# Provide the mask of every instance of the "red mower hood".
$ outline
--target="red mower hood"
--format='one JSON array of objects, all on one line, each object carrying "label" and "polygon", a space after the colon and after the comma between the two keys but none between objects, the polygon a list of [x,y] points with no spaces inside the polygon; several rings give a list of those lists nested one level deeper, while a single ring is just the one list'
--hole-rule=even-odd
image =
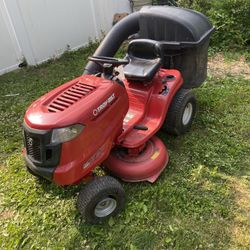
[{"label": "red mower hood", "polygon": [[49,130],[55,128],[65,127],[74,124],[86,124],[88,121],[93,120],[97,117],[96,109],[106,101],[108,105],[116,99],[116,93],[111,92],[112,87],[115,83],[111,81],[90,75],[84,75],[60,86],[41,97],[37,101],[33,102],[26,112],[24,119],[25,123],[30,127],[34,129],[45,130]]}]

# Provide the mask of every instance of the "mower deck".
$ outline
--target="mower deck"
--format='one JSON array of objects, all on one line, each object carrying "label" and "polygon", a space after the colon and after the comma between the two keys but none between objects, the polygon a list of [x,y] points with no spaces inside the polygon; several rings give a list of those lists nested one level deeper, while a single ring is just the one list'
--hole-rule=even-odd
[{"label": "mower deck", "polygon": [[146,144],[145,148],[142,152],[138,154],[133,156],[127,152],[127,150],[123,148],[117,148],[113,149],[108,159],[104,162],[104,166],[113,174],[123,180],[127,182],[134,182],[147,181],[151,183],[155,182],[167,165],[169,158],[169,156],[166,148],[162,141],[157,137],[153,136]]}]

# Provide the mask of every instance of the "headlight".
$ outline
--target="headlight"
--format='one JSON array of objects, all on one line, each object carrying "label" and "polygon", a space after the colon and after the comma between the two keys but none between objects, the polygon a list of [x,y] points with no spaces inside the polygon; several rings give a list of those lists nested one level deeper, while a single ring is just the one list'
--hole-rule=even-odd
[{"label": "headlight", "polygon": [[84,128],[84,126],[79,124],[78,124],[67,127],[55,129],[53,130],[51,139],[51,143],[61,143],[69,141],[73,139],[79,135],[82,131]]}]

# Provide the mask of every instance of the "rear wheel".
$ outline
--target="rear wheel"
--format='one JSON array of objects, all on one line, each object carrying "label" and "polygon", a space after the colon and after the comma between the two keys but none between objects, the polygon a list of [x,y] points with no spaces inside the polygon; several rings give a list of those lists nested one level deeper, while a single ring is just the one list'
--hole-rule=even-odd
[{"label": "rear wheel", "polygon": [[123,188],[117,180],[112,177],[108,176],[104,176],[102,177],[97,177],[91,182],[84,187],[80,192],[77,203],[77,206],[80,213],[85,220],[90,223],[99,223],[114,215],[118,214],[125,206],[125,193]]},{"label": "rear wheel", "polygon": [[165,128],[168,133],[176,135],[180,135],[183,134],[189,130],[192,124],[196,111],[197,102],[194,94],[191,90],[187,89],[180,89],[174,97],[169,109],[165,123]]}]

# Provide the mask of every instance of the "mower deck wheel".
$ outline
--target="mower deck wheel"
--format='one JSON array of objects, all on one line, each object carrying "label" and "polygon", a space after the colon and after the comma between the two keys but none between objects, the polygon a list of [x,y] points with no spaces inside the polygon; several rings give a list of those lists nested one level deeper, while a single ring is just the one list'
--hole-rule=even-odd
[{"label": "mower deck wheel", "polygon": [[190,128],[192,124],[195,115],[196,109],[197,104],[195,95],[194,94],[191,89],[180,89],[176,94],[174,97],[169,109],[165,123],[164,127],[168,133],[176,135],[180,135],[186,133]]},{"label": "mower deck wheel", "polygon": [[97,177],[89,183],[81,190],[79,194],[77,203],[77,207],[80,213],[85,220],[90,223],[95,224],[99,223],[112,216],[117,214],[124,208],[125,204],[125,193],[123,188],[119,182],[115,178],[108,176],[104,176],[102,177]]}]

